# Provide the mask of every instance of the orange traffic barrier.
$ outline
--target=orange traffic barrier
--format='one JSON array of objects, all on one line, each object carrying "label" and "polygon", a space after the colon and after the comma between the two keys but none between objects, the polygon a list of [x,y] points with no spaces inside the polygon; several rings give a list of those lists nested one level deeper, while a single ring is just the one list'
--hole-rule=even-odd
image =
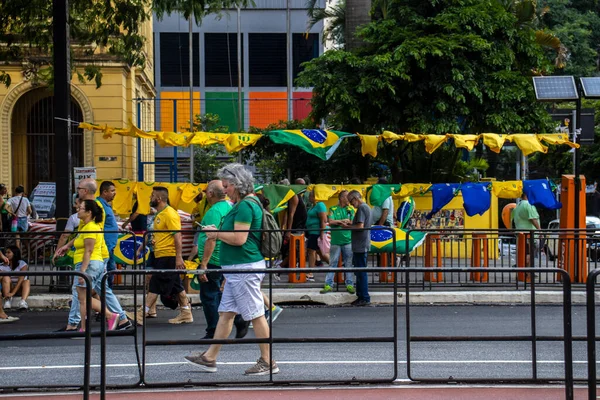
[{"label": "orange traffic barrier", "polygon": [[[392,259],[392,253],[382,253],[378,255],[379,263],[379,267],[386,267],[395,266],[392,264],[396,261]],[[380,272],[379,277],[379,283],[390,283],[394,282],[395,277],[395,273]]]},{"label": "orange traffic barrier", "polygon": [[[528,235],[524,233],[517,233],[517,268],[523,268],[527,267],[526,263],[527,255],[526,255],[527,237]],[[519,272],[517,276],[518,281],[523,282],[528,282],[530,281],[529,277],[525,278],[525,273]]]},{"label": "orange traffic barrier", "polygon": [[[488,242],[487,235],[483,234],[473,234],[472,237],[473,241],[472,246],[472,250],[471,267],[478,268],[489,268],[489,263]],[[479,272],[471,272],[470,277],[472,281],[483,282],[488,282],[488,273],[486,272],[483,273]],[[483,266],[482,263],[482,251],[483,253]]]},{"label": "orange traffic barrier", "polygon": [[[435,267],[440,268],[442,267],[442,250],[441,246],[440,235],[427,235],[425,243],[425,268],[433,268],[434,266],[433,246],[435,240],[436,252],[435,263]],[[439,282],[443,280],[443,273],[441,272],[434,273],[426,272],[424,275],[424,280],[431,282]]]},{"label": "orange traffic barrier", "polygon": [[[296,268],[296,262],[298,262],[298,267],[302,269],[306,268],[306,260],[305,237],[303,233],[299,234],[291,234],[289,244],[290,247],[289,252],[289,268]],[[298,274],[296,273],[289,273],[289,283],[306,283],[306,273],[303,272]],[[296,246],[298,243],[298,253],[296,250]]]}]

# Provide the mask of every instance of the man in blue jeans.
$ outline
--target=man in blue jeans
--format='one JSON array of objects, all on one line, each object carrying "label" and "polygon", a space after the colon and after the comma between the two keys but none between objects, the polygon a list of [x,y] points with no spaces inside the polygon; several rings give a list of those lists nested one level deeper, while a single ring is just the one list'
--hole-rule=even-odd
[{"label": "man in blue jeans", "polygon": [[[328,220],[331,230],[330,266],[336,267],[341,254],[344,268],[351,268],[353,255],[351,244],[351,232],[342,227],[344,223],[349,223],[353,220],[355,212],[353,208],[349,206],[348,199],[348,191],[342,190],[338,196],[338,205],[332,206],[329,211]],[[319,292],[323,294],[333,291],[333,284],[335,273],[331,272],[326,275],[324,288]],[[352,273],[346,272],[345,279],[346,290],[351,294],[355,293],[354,281]]]},{"label": "man in blue jeans", "polygon": [[[119,228],[111,204],[116,195],[116,188],[112,181],[103,181],[100,186],[100,196],[96,199],[104,212],[103,226],[105,243],[108,249],[108,258],[106,266],[106,271],[108,272],[116,270],[116,264],[113,258],[114,250],[117,243]],[[111,289],[113,286],[114,275],[110,275],[108,279],[108,285]]]},{"label": "man in blue jeans", "polygon": [[[200,284],[200,299],[207,324],[206,333],[203,339],[212,339],[219,319],[219,314],[218,310],[221,299],[221,285],[223,281],[223,273],[212,271],[198,277]],[[226,196],[220,180],[215,180],[208,183],[206,190],[206,200],[210,207],[201,220],[201,228],[205,226],[214,226],[220,230],[225,215],[233,208],[225,198]],[[205,270],[220,270],[220,252],[221,242],[218,240],[208,240],[205,233],[200,229],[198,236],[198,258],[200,261],[200,269]]]},{"label": "man in blue jeans", "polygon": [[[370,208],[363,200],[360,192],[356,190],[352,190],[348,195],[348,201],[356,210],[352,223],[346,222],[343,226],[347,228],[362,229],[365,230],[353,230],[351,233],[351,244],[353,255],[353,268],[367,268],[367,257],[370,250],[370,235],[371,221]],[[358,298],[351,304],[357,306],[365,306],[370,304],[370,296],[368,290],[368,277],[367,272],[356,272],[356,293]]]}]

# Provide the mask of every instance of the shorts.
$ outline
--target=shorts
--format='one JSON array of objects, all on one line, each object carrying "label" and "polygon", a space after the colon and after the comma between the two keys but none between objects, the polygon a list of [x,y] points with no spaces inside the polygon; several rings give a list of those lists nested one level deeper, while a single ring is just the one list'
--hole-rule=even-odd
[{"label": "shorts", "polygon": [[[19,278],[21,277],[19,276],[11,276],[11,283],[15,284],[17,283]],[[26,276],[24,277],[24,281],[28,281],[30,277]]]},{"label": "shorts", "polygon": [[[249,273],[241,274],[225,274],[226,280],[218,312],[232,312],[240,315],[246,321],[251,321],[263,315],[265,311],[262,293],[260,289],[262,281],[264,277],[264,273]],[[264,259],[253,263],[241,264],[222,266],[222,270],[233,269],[254,269],[265,268],[265,264]]]},{"label": "shorts", "polygon": [[153,251],[149,251],[144,265],[144,269],[153,269],[153,265],[154,267],[156,260]]},{"label": "shorts", "polygon": [[319,250],[318,241],[318,240],[320,236],[319,234],[308,234],[307,239],[306,245],[307,249],[318,251]]},{"label": "shorts", "polygon": [[[161,295],[168,295],[181,293],[184,289],[181,280],[180,273],[153,273],[149,285],[149,292]],[[154,258],[153,269],[158,270],[176,270],[176,256],[171,256],[169,257]]]},{"label": "shorts", "polygon": [[[90,278],[91,284],[90,290],[95,288],[99,287],[101,280],[104,274],[105,265],[104,261],[91,260],[89,263],[85,273]],[[86,284],[85,280],[82,285],[79,281],[78,276],[75,276],[73,280],[73,286],[86,288]],[[82,263],[78,263],[75,267],[75,271],[81,271],[81,267]]]}]

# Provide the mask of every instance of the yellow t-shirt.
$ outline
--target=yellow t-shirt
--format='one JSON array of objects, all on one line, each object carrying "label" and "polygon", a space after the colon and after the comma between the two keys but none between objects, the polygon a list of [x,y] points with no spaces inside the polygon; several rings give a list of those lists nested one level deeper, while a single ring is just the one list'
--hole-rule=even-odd
[{"label": "yellow t-shirt", "polygon": [[102,250],[103,246],[105,248],[103,233],[86,233],[89,232],[97,232],[102,230],[99,224],[92,221],[86,224],[80,224],[76,238],[74,242],[75,252],[73,258],[75,264],[82,263],[85,250],[84,239],[95,239],[94,249],[91,256],[90,261],[103,261]]},{"label": "yellow t-shirt", "polygon": [[[105,212],[103,204],[98,200],[95,200],[97,205],[100,207],[103,213],[102,222],[96,224],[99,226],[100,230],[104,230]],[[102,248],[101,248],[103,260],[109,258],[109,252],[105,242],[103,238],[102,243]],[[81,221],[80,223],[80,228],[81,226]]]},{"label": "yellow t-shirt", "polygon": [[[179,215],[175,209],[169,206],[168,206],[156,214],[154,221],[154,230],[158,231],[163,230],[174,230],[178,231],[181,230],[181,220]],[[154,237],[155,242],[154,249],[155,258],[172,256],[176,256],[175,243],[173,236],[176,233],[168,232],[155,232]]]}]

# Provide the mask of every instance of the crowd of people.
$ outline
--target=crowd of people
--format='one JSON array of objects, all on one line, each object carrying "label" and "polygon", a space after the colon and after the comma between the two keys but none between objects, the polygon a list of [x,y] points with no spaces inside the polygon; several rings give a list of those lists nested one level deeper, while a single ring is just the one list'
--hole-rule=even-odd
[{"label": "crowd of people", "polygon": [[[185,265],[182,242],[181,220],[177,210],[170,206],[168,189],[161,187],[153,187],[150,201],[151,215],[138,214],[136,203],[131,215],[119,226],[111,205],[116,194],[115,185],[109,181],[101,182],[97,197],[97,181],[86,178],[78,183],[73,211],[59,240],[54,257],[59,258],[72,251],[74,269],[88,277],[73,278],[69,317],[61,331],[86,331],[87,290],[91,290],[91,308],[97,313],[101,312],[100,293],[105,292],[106,315],[109,329],[131,329],[133,324],[157,317],[157,302],[168,300],[180,309],[178,314],[167,322],[174,324],[186,324],[194,321],[190,299],[181,278]],[[252,327],[257,338],[269,338],[270,324],[283,312],[261,290],[266,264],[261,249],[261,233],[248,231],[262,229],[263,213],[269,213],[269,201],[263,195],[254,193],[254,178],[242,164],[230,164],[218,170],[218,175],[196,199],[197,206],[192,214],[197,230],[193,250],[188,259],[195,260],[203,273],[196,275],[206,326],[205,339],[226,339],[236,327],[235,337],[242,338]],[[381,207],[372,210],[365,202],[360,192],[354,190],[339,192],[337,204],[327,209],[324,203],[317,201],[314,191],[301,192],[289,199],[287,209],[279,216],[281,226],[285,231],[281,257],[276,265],[287,266],[290,234],[306,233],[309,268],[327,263],[336,266],[340,260],[344,267],[366,267],[370,243],[370,227],[374,224],[388,225],[393,223],[393,202],[386,200]],[[148,248],[149,255],[145,262],[146,268],[157,270],[172,270],[172,273],[153,273],[148,275],[146,303],[132,313],[124,311],[112,290],[113,279],[102,279],[106,273],[115,269],[114,252],[120,230],[128,228],[138,233],[150,232],[138,249],[138,257]],[[2,280],[3,309],[13,308],[13,297],[20,296],[19,308],[26,308],[30,287],[27,276],[4,276]],[[357,296],[352,305],[361,306],[370,304],[367,273],[345,274],[345,290]],[[21,218],[32,210],[20,186],[15,197],[0,203],[0,209],[15,219],[23,231],[27,229]],[[191,354],[184,359],[206,372],[215,372],[221,345],[213,344],[205,351]],[[261,375],[280,372],[267,344],[259,344],[260,356],[255,364],[244,372],[249,375]],[[22,259],[19,246],[15,243],[0,254],[0,271],[27,271],[27,265]],[[322,293],[333,292],[334,273],[327,273]],[[0,309],[0,322],[16,321]],[[295,184],[306,184],[305,179],[297,179]],[[243,273],[228,273],[227,270],[243,270]]]}]

